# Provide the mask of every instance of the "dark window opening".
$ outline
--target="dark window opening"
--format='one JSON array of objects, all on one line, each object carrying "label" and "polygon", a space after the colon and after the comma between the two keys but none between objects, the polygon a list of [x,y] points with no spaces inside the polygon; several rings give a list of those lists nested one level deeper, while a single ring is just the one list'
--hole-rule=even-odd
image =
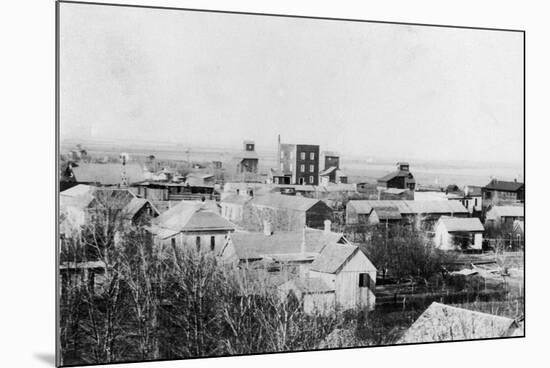
[{"label": "dark window opening", "polygon": [[215,249],[215,236],[211,236],[210,239],[210,245],[211,251],[214,251]]},{"label": "dark window opening", "polygon": [[196,247],[197,251],[200,251],[201,244],[201,240],[200,236],[197,236],[196,239]]},{"label": "dark window opening", "polygon": [[374,287],[374,283],[372,279],[368,273],[360,273],[359,276],[359,287],[367,287],[372,289]]},{"label": "dark window opening", "polygon": [[175,238],[171,238],[171,246],[174,247],[176,246],[176,240]]}]

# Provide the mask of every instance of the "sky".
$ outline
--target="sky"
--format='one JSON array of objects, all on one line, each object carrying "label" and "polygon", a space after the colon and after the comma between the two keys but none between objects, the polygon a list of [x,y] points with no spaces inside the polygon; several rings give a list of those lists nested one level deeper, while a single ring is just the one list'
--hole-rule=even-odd
[{"label": "sky", "polygon": [[523,161],[523,33],[308,19],[117,7],[60,3],[60,139],[147,141],[174,143],[192,146],[216,145],[240,148],[244,139],[254,139],[258,150],[276,150],[278,133],[284,143],[320,144],[322,149],[338,150],[344,155],[414,159],[459,160],[518,163]]}]

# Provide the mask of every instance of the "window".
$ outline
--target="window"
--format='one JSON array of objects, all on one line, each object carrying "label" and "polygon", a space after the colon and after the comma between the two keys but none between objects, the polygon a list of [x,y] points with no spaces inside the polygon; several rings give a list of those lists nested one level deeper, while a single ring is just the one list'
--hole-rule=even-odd
[{"label": "window", "polygon": [[315,153],[314,152],[310,152],[310,160],[314,160],[315,158]]},{"label": "window", "polygon": [[211,236],[210,239],[210,247],[211,251],[214,251],[215,249],[215,236]]},{"label": "window", "polygon": [[306,153],[305,152],[301,152],[300,156],[301,158],[301,160],[305,160],[306,158]]},{"label": "window", "polygon": [[280,170],[283,171],[284,171],[284,163],[281,162],[280,165]]},{"label": "window", "polygon": [[200,236],[197,236],[196,239],[196,247],[197,251],[200,251],[201,244],[201,240]]},{"label": "window", "polygon": [[300,166],[300,172],[305,172],[305,166],[306,165],[302,164]]},{"label": "window", "polygon": [[310,172],[314,172],[314,165],[309,165],[309,170]]},{"label": "window", "polygon": [[293,169],[293,165],[291,162],[290,166],[290,170],[292,173]]},{"label": "window", "polygon": [[375,288],[374,287],[374,283],[369,274],[367,273],[360,273],[359,276],[359,287],[367,287],[371,289]]},{"label": "window", "polygon": [[314,182],[314,177],[313,176],[309,176],[309,180],[310,184],[313,184]]},{"label": "window", "polygon": [[176,241],[175,237],[172,237],[171,240],[171,246],[174,247],[176,246]]},{"label": "window", "polygon": [[477,198],[475,198],[474,201],[474,206],[477,206],[478,205],[477,200]]}]

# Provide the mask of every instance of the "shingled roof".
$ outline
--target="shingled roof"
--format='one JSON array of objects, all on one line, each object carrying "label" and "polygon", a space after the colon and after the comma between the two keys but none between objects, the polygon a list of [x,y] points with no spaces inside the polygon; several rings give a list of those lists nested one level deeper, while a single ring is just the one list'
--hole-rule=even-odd
[{"label": "shingled roof", "polygon": [[396,171],[395,171],[385,175],[377,180],[379,181],[377,182],[387,182],[397,177],[411,177],[411,180],[415,180],[412,178],[412,174],[410,171],[406,171],[398,170]]},{"label": "shingled roof", "polygon": [[[162,238],[162,234],[169,234],[164,237],[168,237],[175,232],[186,231],[234,231],[235,225],[225,219],[201,202],[187,201],[181,201],[180,203],[165,212],[155,219],[154,224],[156,229],[153,231]],[[169,231],[159,231],[161,230],[171,230]]]},{"label": "shingled roof", "polygon": [[510,336],[516,330],[517,325],[513,319],[469,310],[433,302],[403,335],[397,343],[416,343],[442,341],[450,341],[491,338]]},{"label": "shingled roof", "polygon": [[515,192],[523,188],[524,184],[524,183],[513,181],[501,181],[494,179],[483,188],[485,189],[502,191]]},{"label": "shingled roof", "polygon": [[459,214],[467,214],[468,210],[458,201],[444,200],[427,200],[423,201],[413,200],[352,200],[348,202],[348,206],[352,206],[360,214],[370,214],[374,208],[395,207],[398,209],[401,215],[428,214],[435,214],[439,213],[443,214],[448,213]]},{"label": "shingled roof", "polygon": [[494,206],[487,212],[487,218],[510,217],[524,217],[524,206]]},{"label": "shingled roof", "polygon": [[311,266],[310,270],[327,273],[336,273],[359,249],[356,245],[331,243],[326,245]]},{"label": "shingled roof", "polygon": [[438,221],[443,224],[448,232],[483,232],[484,228],[481,222],[478,218],[465,218],[447,217],[443,217]]},{"label": "shingled roof", "polygon": [[[292,231],[288,232],[276,232],[270,235],[266,235],[262,232],[236,232],[231,235],[231,240],[237,257],[242,260],[253,259],[260,259],[266,256],[277,256],[301,253],[301,247],[304,236],[303,231]],[[340,242],[343,241],[343,234],[339,233],[331,232],[326,233],[322,230],[307,228],[305,230],[305,253],[310,256],[318,254],[327,244]]]},{"label": "shingled roof", "polygon": [[299,211],[306,211],[315,205],[322,201],[316,199],[308,198],[301,196],[292,196],[277,194],[266,194],[261,196],[256,197],[251,200],[252,205],[268,207],[274,208],[278,208],[294,210]]}]

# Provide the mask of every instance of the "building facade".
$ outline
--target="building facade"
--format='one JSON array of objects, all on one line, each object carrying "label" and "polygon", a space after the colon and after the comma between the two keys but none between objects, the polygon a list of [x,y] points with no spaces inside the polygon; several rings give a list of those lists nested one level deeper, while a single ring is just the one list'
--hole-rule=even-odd
[{"label": "building facade", "polygon": [[281,143],[279,147],[279,169],[282,175],[286,175],[290,176],[292,184],[305,185],[319,185],[319,166],[320,156],[319,158],[320,149],[318,145],[294,144],[285,144]]}]

